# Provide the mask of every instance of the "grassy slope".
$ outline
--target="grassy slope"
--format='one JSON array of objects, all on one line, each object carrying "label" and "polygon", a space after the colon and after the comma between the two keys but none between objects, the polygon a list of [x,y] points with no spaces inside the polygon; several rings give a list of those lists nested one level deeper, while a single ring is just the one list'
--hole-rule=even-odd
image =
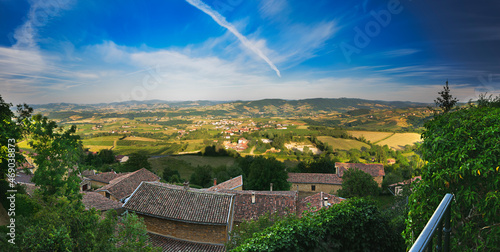
[{"label": "grassy slope", "polygon": [[387,145],[392,148],[397,150],[401,150],[405,148],[403,147],[408,144],[411,145],[415,143],[416,142],[422,141],[420,137],[421,137],[421,135],[417,133],[397,133],[392,136],[384,140],[377,143],[377,144],[382,146]]}]

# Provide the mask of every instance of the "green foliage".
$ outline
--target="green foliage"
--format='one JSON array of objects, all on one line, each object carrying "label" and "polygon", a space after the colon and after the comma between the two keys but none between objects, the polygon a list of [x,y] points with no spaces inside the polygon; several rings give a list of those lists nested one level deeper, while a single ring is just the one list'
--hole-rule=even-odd
[{"label": "green foliage", "polygon": [[374,178],[369,174],[361,170],[357,169],[348,169],[343,173],[342,180],[342,189],[338,190],[338,194],[342,197],[347,197],[345,198],[353,197],[357,197],[374,196],[378,195],[379,190],[378,185],[374,180]]},{"label": "green foliage", "polygon": [[242,169],[244,178],[245,184],[244,183],[245,190],[270,190],[270,183],[273,183],[273,190],[284,190],[286,191],[290,189],[290,184],[287,182],[288,176],[285,165],[281,162],[277,160],[273,157],[267,158],[260,156],[254,157],[249,156],[239,159],[239,164]]},{"label": "green foliage", "polygon": [[[65,197],[51,197],[43,199],[37,196],[30,198],[24,195],[31,208],[30,212],[20,215],[16,214],[16,244],[12,245],[5,240],[6,235],[2,232],[0,242],[4,251],[159,251],[154,248],[148,247],[145,225],[135,214],[130,214],[121,219],[114,210],[107,211],[104,219],[95,209],[85,210],[80,201],[72,201]],[[18,195],[16,200],[23,198]]]},{"label": "green foliage", "polygon": [[443,87],[443,91],[437,92],[440,96],[435,100],[436,106],[439,106],[443,111],[445,113],[449,112],[456,104],[459,101],[450,94],[450,90],[448,85],[448,81],[446,81],[446,85]]},{"label": "green foliage", "polygon": [[299,219],[287,219],[283,221],[278,221],[272,226],[260,232],[253,234],[252,238],[245,241],[246,242],[232,251],[400,251],[404,250],[404,241],[400,235],[393,226],[391,226],[388,217],[380,212],[373,202],[362,199],[354,199],[339,204],[335,204],[328,208],[324,208],[315,213],[307,214]]},{"label": "green foliage", "polygon": [[272,214],[268,212],[262,215],[256,220],[244,221],[233,229],[230,234],[231,240],[225,244],[227,250],[231,250],[236,248],[245,243],[246,240],[252,238],[253,234],[256,233],[261,232],[265,229],[272,226],[278,221],[285,223],[289,223],[296,220],[297,216],[294,214],[287,215],[283,217],[280,217],[278,212],[272,213]]},{"label": "green foliage", "polygon": [[[23,131],[20,124],[24,121],[25,117],[30,115],[22,114],[16,118],[14,114],[10,109],[13,104],[6,103],[0,95],[0,180],[3,179],[8,172],[8,158],[9,153],[13,153],[16,158],[16,162],[19,162],[22,156],[19,152],[19,150],[16,145],[13,152],[9,152],[9,144],[15,144],[21,139]],[[14,143],[8,139],[16,140]],[[30,113],[29,109],[26,113]]]},{"label": "green foliage", "polygon": [[163,169],[162,178],[166,181],[172,183],[179,183],[180,181],[180,175],[178,170],[175,170],[170,167],[171,166],[167,166]]},{"label": "green foliage", "polygon": [[310,161],[301,161],[297,166],[297,172],[304,173],[335,173],[335,162],[341,161],[337,158],[331,159],[327,157],[323,157]]},{"label": "green foliage", "polygon": [[410,213],[406,223],[407,227],[404,234],[408,247],[414,241],[429,219],[446,193],[453,193],[455,197],[451,209],[451,219],[452,231],[451,238],[452,250],[469,251],[498,251],[500,238],[500,195],[499,191],[500,183],[500,108],[491,108],[487,102],[484,106],[460,110],[438,116],[424,125],[426,129],[423,135],[422,153],[424,160],[429,161],[422,169],[422,179],[410,197]]},{"label": "green foliage", "polygon": [[214,169],[210,166],[207,165],[203,166],[198,166],[196,167],[194,172],[191,176],[190,179],[190,183],[201,186],[202,187],[209,187],[213,185],[212,169]]},{"label": "green foliage", "polygon": [[130,251],[161,251],[161,249],[159,248],[148,247],[148,238],[147,233],[146,226],[142,220],[136,214],[132,213],[128,213],[121,219],[122,225],[118,225],[118,239],[117,244],[119,244],[117,251],[121,252]]},{"label": "green foliage", "polygon": [[56,123],[40,115],[34,115],[27,127],[31,140],[29,144],[34,150],[36,154],[33,158],[38,167],[32,180],[36,185],[40,186],[40,191],[44,197],[53,196],[57,197],[62,196],[66,196],[72,200],[81,198],[79,190],[78,163],[82,150],[82,146],[78,135],[74,135],[77,127],[73,126],[66,130],[61,127],[59,128]]},{"label": "green foliage", "polygon": [[151,170],[151,165],[148,160],[148,156],[142,153],[134,153],[130,155],[128,160],[124,164],[121,169],[122,169],[122,172],[131,172],[139,170],[143,168],[146,168],[147,170]]}]

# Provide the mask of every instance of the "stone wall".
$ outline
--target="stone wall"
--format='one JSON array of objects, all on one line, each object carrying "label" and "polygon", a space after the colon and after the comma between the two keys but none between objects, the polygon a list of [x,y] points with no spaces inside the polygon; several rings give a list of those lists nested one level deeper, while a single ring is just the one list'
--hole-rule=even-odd
[{"label": "stone wall", "polygon": [[139,214],[138,215],[143,218],[149,232],[189,241],[198,242],[217,244],[224,244],[227,240],[228,234],[226,225],[205,225],[162,219]]},{"label": "stone wall", "polygon": [[[297,184],[298,186],[298,190],[302,192],[323,192],[328,193],[336,194],[338,190],[342,188],[342,186],[340,185],[324,184],[304,183],[292,183],[291,191],[292,190],[297,190]],[[316,186],[314,191],[312,189],[312,185]]]}]

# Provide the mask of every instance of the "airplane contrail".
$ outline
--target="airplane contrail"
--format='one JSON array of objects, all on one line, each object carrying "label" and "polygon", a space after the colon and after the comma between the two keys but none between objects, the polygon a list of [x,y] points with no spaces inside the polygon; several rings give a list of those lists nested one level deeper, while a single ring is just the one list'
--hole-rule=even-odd
[{"label": "airplane contrail", "polygon": [[223,27],[227,29],[237,37],[242,43],[242,44],[255,53],[261,58],[274,70],[275,70],[278,76],[281,77],[280,71],[277,68],[265,54],[258,48],[254,45],[243,35],[230,23],[221,15],[200,0],[185,0],[190,4],[212,17],[213,20]]}]

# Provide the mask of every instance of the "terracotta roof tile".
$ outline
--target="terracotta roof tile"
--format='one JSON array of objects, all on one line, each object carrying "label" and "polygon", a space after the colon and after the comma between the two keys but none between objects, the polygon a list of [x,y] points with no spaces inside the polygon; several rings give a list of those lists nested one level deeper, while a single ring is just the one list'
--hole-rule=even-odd
[{"label": "terracotta roof tile", "polygon": [[175,239],[160,235],[151,233],[148,233],[150,243],[154,246],[162,248],[162,252],[180,252],[178,251],[187,252],[222,252],[226,251],[225,246],[221,245],[217,245],[191,242]]},{"label": "terracotta roof tile", "polygon": [[301,214],[305,211],[307,210],[312,211],[316,211],[324,207],[325,207],[324,202],[324,198],[328,198],[327,202],[330,204],[337,204],[341,202],[346,199],[344,199],[327,193],[321,192],[320,192],[313,195],[303,198],[300,202],[298,207],[299,209],[299,214]]},{"label": "terracotta roof tile", "polygon": [[108,183],[112,180],[121,176],[128,174],[129,173],[116,173],[113,171],[111,172],[106,172],[94,175],[92,175],[86,176],[90,179],[96,181],[106,183]]},{"label": "terracotta roof tile", "polygon": [[291,183],[305,183],[326,184],[331,184],[340,185],[342,184],[342,180],[337,174],[315,173],[288,173],[288,177],[289,177],[287,181]]},{"label": "terracotta roof tile", "polygon": [[239,187],[243,186],[243,182],[242,175],[236,177],[219,184],[215,186],[213,186],[207,189],[209,191],[229,190],[233,190]]},{"label": "terracotta roof tile", "polygon": [[98,193],[94,192],[84,192],[83,195],[82,202],[87,210],[93,208],[103,211],[113,209],[117,209],[122,208],[122,204],[116,201],[109,199],[102,195]]},{"label": "terracotta roof tile", "polygon": [[421,176],[417,176],[410,179],[406,180],[405,180],[401,182],[399,182],[389,185],[389,187],[391,187],[401,185],[407,185],[419,180],[421,180]]},{"label": "terracotta roof tile", "polygon": [[352,168],[361,170],[373,176],[374,177],[385,176],[385,173],[383,164],[373,164],[353,163],[340,163],[338,162],[334,164],[337,169],[337,172],[340,177],[342,177],[344,172],[348,169],[352,169]]},{"label": "terracotta roof tile", "polygon": [[[235,195],[235,202],[234,217],[235,221],[252,220],[258,218],[264,214],[277,212],[281,216],[291,213],[296,213],[296,203],[298,195],[296,191],[238,191],[232,190],[234,191],[224,191]],[[255,203],[252,203],[252,195],[255,195]]]},{"label": "terracotta roof tile", "polygon": [[98,189],[97,192],[102,191],[107,191],[117,199],[120,200],[125,198],[131,195],[134,191],[140,184],[143,181],[159,181],[160,178],[156,175],[148,170],[144,168],[141,169],[124,175],[116,178],[110,181],[109,180],[109,184]]},{"label": "terracotta roof tile", "polygon": [[157,182],[143,182],[127,201],[124,205],[125,209],[161,218],[205,224],[210,224],[223,225],[228,223],[229,212],[232,204],[234,195],[225,193],[212,192],[204,190],[190,188],[186,189],[182,186],[173,185]]}]

